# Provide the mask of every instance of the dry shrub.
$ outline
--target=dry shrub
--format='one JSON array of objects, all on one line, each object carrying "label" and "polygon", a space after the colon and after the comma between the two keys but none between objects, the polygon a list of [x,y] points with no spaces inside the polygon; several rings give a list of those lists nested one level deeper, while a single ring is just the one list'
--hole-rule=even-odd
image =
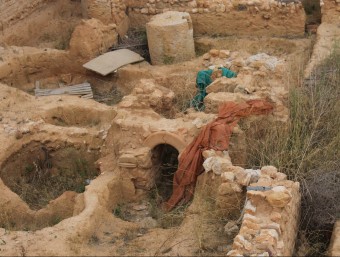
[{"label": "dry shrub", "polygon": [[248,133],[248,166],[257,167],[270,164],[278,167],[280,171],[286,173],[290,179],[301,182],[303,198],[301,226],[299,230],[304,231],[309,245],[313,245],[308,253],[318,255],[324,254],[330,239],[331,230],[335,220],[340,218],[338,209],[340,205],[338,184],[340,175],[340,163],[339,159],[340,139],[339,129],[340,125],[340,103],[339,99],[340,91],[340,47],[335,47],[332,55],[319,66],[303,87],[290,87],[289,104],[290,115],[288,124],[255,124]]}]

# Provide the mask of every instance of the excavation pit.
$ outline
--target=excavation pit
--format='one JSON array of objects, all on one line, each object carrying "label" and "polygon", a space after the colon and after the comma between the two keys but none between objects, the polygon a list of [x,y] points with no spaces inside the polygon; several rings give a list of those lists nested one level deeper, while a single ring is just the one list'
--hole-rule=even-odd
[{"label": "excavation pit", "polygon": [[[86,71],[86,75],[74,73],[62,74],[57,74],[52,77],[47,77],[36,79],[30,79],[31,82],[24,82],[19,84],[18,88],[30,94],[34,95],[35,88],[35,84],[39,80],[39,85],[41,89],[56,89],[62,86],[71,86],[88,82],[91,86],[93,94],[93,99],[98,102],[111,106],[116,104],[120,102],[126,93],[121,90],[122,89],[117,88],[117,84],[119,84],[117,77],[114,73],[104,77],[91,71]],[[64,95],[60,95],[61,97]]]},{"label": "excavation pit", "polygon": [[65,191],[73,191],[77,193],[83,193],[86,187],[98,174],[95,162],[98,158],[99,154],[97,150],[88,151],[84,146],[80,145],[77,146],[64,142],[44,143],[38,142],[31,142],[24,146],[18,151],[11,155],[2,165],[0,176],[5,185],[18,195],[24,201],[25,201],[32,210],[38,210],[44,208],[50,201],[60,197]]}]

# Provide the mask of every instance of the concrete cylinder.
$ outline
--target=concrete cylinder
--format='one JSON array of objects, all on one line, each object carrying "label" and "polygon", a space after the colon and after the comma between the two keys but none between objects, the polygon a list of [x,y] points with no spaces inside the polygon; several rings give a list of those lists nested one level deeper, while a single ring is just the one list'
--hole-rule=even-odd
[{"label": "concrete cylinder", "polygon": [[149,50],[152,64],[156,65],[177,63],[189,60],[195,57],[192,22],[189,13],[183,12],[170,11],[154,16],[146,25]]}]

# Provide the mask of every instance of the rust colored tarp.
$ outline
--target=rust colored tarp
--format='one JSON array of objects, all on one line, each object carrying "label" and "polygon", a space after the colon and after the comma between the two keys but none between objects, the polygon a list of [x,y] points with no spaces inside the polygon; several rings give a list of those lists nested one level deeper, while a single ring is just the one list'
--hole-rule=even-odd
[{"label": "rust colored tarp", "polygon": [[215,120],[204,126],[200,133],[191,144],[187,146],[181,155],[178,168],[174,175],[173,186],[173,192],[171,197],[163,206],[165,210],[169,211],[175,207],[179,203],[187,203],[193,196],[197,178],[204,170],[203,165],[204,160],[202,154],[202,152],[209,149],[213,149],[217,151],[223,151],[228,149],[230,137],[233,129],[241,118],[253,115],[267,114],[272,111],[273,107],[269,102],[262,100],[252,100],[239,104],[232,102],[226,102],[220,106],[218,116]]}]

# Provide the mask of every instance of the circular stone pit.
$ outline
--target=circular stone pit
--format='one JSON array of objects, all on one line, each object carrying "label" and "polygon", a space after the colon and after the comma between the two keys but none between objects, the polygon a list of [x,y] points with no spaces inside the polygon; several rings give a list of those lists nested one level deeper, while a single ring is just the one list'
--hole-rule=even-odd
[{"label": "circular stone pit", "polygon": [[52,200],[57,198],[67,191],[73,191],[77,193],[81,193],[85,191],[85,186],[94,178],[98,175],[98,170],[95,163],[99,156],[99,151],[88,151],[84,145],[75,145],[65,142],[61,142],[45,143],[33,141],[25,145],[18,151],[14,153],[1,165],[0,176],[5,185],[18,195],[24,201],[25,201],[32,210],[38,210],[46,206]]}]

